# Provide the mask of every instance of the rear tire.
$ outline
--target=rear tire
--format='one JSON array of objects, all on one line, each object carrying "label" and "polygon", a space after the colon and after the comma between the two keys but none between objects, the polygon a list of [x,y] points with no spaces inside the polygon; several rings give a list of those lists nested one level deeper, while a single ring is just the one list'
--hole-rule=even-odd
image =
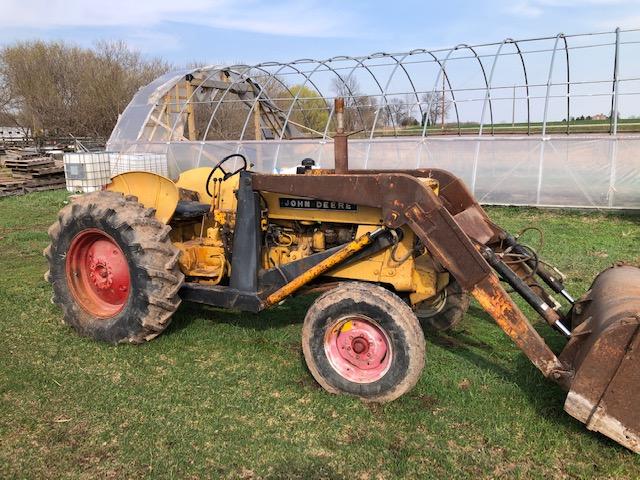
[{"label": "rear tire", "polygon": [[305,318],[302,335],[302,346],[306,362],[311,373],[321,386],[329,392],[353,395],[367,401],[386,402],[394,400],[414,387],[420,377],[424,365],[425,351],[425,339],[415,314],[398,296],[380,286],[355,282],[343,284],[319,297],[311,306]]},{"label": "rear tire", "polygon": [[157,336],[167,327],[180,302],[178,292],[185,279],[178,266],[179,252],[169,238],[170,227],[156,220],[153,209],[147,209],[133,197],[114,192],[103,191],[83,195],[61,210],[57,220],[48,230],[51,242],[44,252],[49,264],[49,270],[44,276],[53,286],[53,301],[63,309],[64,321],[81,335],[111,343],[141,343]]},{"label": "rear tire", "polygon": [[451,329],[460,323],[463,319],[470,305],[470,297],[460,286],[455,280],[452,280],[436,299],[430,302],[426,301],[419,304],[415,311],[418,318],[423,325],[428,328],[433,328],[440,331],[446,331]]}]

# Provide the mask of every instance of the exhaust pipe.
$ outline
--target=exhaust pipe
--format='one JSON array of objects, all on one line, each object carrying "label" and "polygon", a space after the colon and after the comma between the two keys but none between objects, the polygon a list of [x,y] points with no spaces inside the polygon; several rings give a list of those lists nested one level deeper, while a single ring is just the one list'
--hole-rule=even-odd
[{"label": "exhaust pipe", "polygon": [[335,172],[337,174],[345,174],[349,172],[348,161],[348,135],[345,131],[344,126],[344,99],[341,97],[337,97],[334,102],[334,108],[336,115],[337,128],[334,138],[334,150]]}]

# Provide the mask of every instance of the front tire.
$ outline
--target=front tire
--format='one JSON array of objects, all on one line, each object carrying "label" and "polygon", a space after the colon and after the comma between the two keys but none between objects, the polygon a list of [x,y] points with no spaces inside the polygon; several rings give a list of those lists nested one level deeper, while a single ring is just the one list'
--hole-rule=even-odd
[{"label": "front tire", "polygon": [[331,393],[342,393],[357,396],[366,401],[385,402],[394,400],[415,386],[424,367],[425,347],[424,336],[415,314],[398,296],[380,286],[355,282],[344,284],[323,294],[312,304],[305,318],[302,335],[302,346],[306,362],[311,373],[321,386]]},{"label": "front tire", "polygon": [[147,209],[133,197],[114,192],[103,191],[83,195],[61,210],[57,220],[48,230],[51,242],[44,252],[49,264],[49,270],[44,276],[53,286],[53,301],[62,308],[64,321],[81,335],[111,343],[141,343],[156,337],[167,327],[173,314],[180,304],[178,291],[185,279],[178,266],[179,251],[172,244],[168,235],[171,228],[154,218],[154,209]]},{"label": "front tire", "polygon": [[445,288],[434,300],[421,302],[416,309],[416,314],[421,323],[427,328],[435,329],[441,331],[446,331],[450,330],[461,323],[469,307],[471,299],[467,293],[463,291],[458,283],[452,279],[450,283]]}]

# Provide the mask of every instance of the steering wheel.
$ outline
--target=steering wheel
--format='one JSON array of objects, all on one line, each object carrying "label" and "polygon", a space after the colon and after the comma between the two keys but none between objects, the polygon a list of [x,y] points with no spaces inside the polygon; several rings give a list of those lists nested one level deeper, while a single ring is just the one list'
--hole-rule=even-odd
[{"label": "steering wheel", "polygon": [[[212,197],[212,195],[209,188],[210,182],[215,172],[218,170],[222,171],[223,176],[222,180],[226,180],[242,171],[248,170],[248,163],[246,158],[243,154],[235,153],[226,156],[219,162],[215,166],[210,173],[207,178],[205,186],[207,194]],[[236,157],[241,158],[243,163],[244,164],[233,172],[229,172],[224,169],[222,165],[229,160]]]}]

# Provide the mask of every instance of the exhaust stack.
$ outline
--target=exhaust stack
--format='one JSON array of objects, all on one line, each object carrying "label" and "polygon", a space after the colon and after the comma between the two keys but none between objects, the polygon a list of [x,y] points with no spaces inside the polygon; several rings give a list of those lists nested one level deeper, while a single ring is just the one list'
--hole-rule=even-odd
[{"label": "exhaust stack", "polygon": [[337,97],[334,102],[334,110],[335,108],[337,126],[336,133],[334,137],[334,148],[335,170],[335,174],[345,174],[349,172],[348,161],[348,135],[345,131],[344,126],[344,99],[341,97]]}]

